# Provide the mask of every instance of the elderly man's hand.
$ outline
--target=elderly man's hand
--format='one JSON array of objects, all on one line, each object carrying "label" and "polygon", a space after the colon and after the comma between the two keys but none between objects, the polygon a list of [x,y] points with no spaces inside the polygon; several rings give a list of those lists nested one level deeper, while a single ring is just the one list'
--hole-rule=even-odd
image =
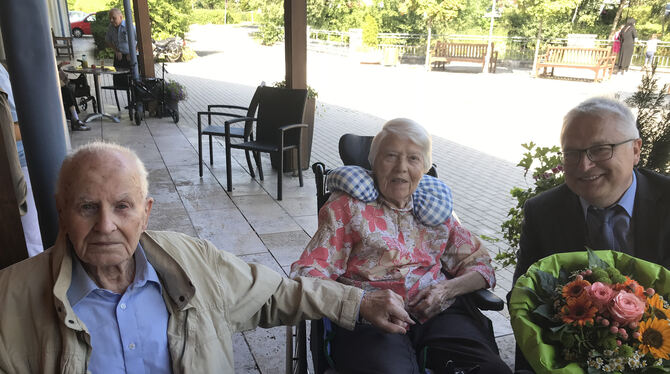
[{"label": "elderly man's hand", "polygon": [[123,55],[122,54],[120,51],[117,51],[115,52],[116,60],[121,60]]},{"label": "elderly man's hand", "polygon": [[367,293],[366,293],[361,302],[359,313],[362,317],[376,326],[390,333],[398,333],[405,334],[410,325],[414,324],[410,317],[404,309],[404,303],[402,297],[389,290],[381,290]]}]

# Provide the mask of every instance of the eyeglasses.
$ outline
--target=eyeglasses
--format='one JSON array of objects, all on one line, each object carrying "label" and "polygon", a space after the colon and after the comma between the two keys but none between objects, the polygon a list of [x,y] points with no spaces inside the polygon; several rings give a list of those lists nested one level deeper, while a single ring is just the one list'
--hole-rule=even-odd
[{"label": "eyeglasses", "polygon": [[586,149],[565,151],[561,152],[564,165],[567,166],[576,166],[581,160],[582,154],[586,152],[587,158],[593,162],[605,161],[611,159],[613,156],[613,151],[614,147],[636,140],[635,137],[618,143],[597,145]]}]

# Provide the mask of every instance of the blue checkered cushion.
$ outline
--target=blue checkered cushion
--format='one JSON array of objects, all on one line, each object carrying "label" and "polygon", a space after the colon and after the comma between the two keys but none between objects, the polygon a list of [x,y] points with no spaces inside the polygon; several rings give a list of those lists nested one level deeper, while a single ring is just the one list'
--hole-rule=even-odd
[{"label": "blue checkered cushion", "polygon": [[[413,213],[418,220],[428,226],[436,226],[443,223],[452,214],[453,204],[451,190],[445,183],[431,176],[424,175],[413,194]],[[332,170],[328,174],[326,182],[327,189],[331,191],[342,191],[363,202],[371,202],[377,200],[379,193],[376,188],[370,171],[358,166],[343,166]]]}]

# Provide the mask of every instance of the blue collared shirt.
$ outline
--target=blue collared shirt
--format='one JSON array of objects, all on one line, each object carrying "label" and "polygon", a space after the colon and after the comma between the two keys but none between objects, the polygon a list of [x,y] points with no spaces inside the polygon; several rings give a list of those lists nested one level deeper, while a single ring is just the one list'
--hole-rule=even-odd
[{"label": "blue collared shirt", "polygon": [[[628,253],[633,253],[634,249],[634,235],[631,224],[631,219],[633,215],[634,203],[637,185],[635,172],[633,172],[632,183],[616,204],[604,209],[614,209],[615,212],[611,220],[604,223],[610,227],[614,237],[615,247],[614,249]],[[580,201],[585,219],[588,225],[587,215],[590,204],[580,197]],[[587,227],[589,234],[593,235],[592,233],[597,232],[597,228],[591,227]],[[617,206],[623,209],[616,209]]]},{"label": "blue collared shirt", "polygon": [[167,327],[169,315],[162,294],[162,288],[157,274],[146,258],[142,247],[138,244],[135,254],[135,279],[122,295],[98,287],[88,275],[75,255],[73,262],[72,281],[67,293],[68,299],[78,317],[82,320],[88,329],[91,337],[92,352],[89,367],[90,373],[171,373],[171,364],[167,339]]},{"label": "blue collared shirt", "polygon": [[114,27],[111,23],[109,26],[105,37],[106,41],[110,43],[116,47],[122,54],[129,54],[128,37],[126,25],[126,20],[124,19],[118,27]]}]

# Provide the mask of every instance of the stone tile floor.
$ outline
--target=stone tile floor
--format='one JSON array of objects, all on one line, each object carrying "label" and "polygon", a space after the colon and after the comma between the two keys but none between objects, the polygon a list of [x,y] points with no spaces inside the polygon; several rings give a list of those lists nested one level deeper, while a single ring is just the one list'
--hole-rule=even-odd
[{"label": "stone tile floor", "polygon": [[[578,100],[597,94],[631,91],[637,78],[631,76],[600,85],[584,82],[530,79],[527,72],[495,75],[487,78],[480,74],[435,72],[429,73],[410,67],[393,68],[360,66],[321,55],[310,54],[312,80],[325,86],[317,115],[311,161],[324,161],[329,167],[338,166],[337,140],[343,133],[375,134],[387,119],[399,115],[420,119],[433,135],[433,155],[440,177],[452,187],[455,199],[455,210],[466,227],[478,235],[501,238],[500,225],[515,202],[508,195],[512,186],[527,186],[521,169],[515,166],[517,139],[557,139],[561,114]],[[284,175],[284,201],[276,201],[276,175],[264,155],[265,182],[250,178],[243,152],[233,151],[233,192],[226,192],[225,159],[222,141],[214,141],[214,164],[209,166],[206,153],[204,175],[198,178],[197,129],[196,113],[211,103],[247,105],[259,80],[281,81],[283,56],[276,47],[262,48],[240,41],[238,36],[222,40],[238,42],[234,47],[250,53],[261,53],[263,58],[241,59],[225,48],[183,64],[170,64],[168,77],[186,85],[190,98],[180,103],[181,121],[175,125],[170,118],[148,118],[139,126],[132,125],[123,109],[120,124],[99,120],[91,123],[93,131],[71,133],[73,147],[97,138],[117,142],[135,150],[149,169],[150,193],[156,200],[149,225],[150,229],[178,231],[212,241],[219,249],[231,252],[250,262],[260,262],[284,274],[304,248],[317,226],[315,185],[311,171],[305,171],[305,187],[299,188],[296,176]],[[258,329],[235,336],[236,373],[280,373],[284,371],[285,327]],[[514,341],[507,311],[486,313],[492,319],[502,358],[512,367]],[[504,299],[511,286],[512,270],[497,267],[498,285],[494,292]],[[108,112],[117,112],[111,91],[104,91],[102,100]],[[519,102],[532,102],[530,116],[517,108]],[[493,257],[502,246],[499,242],[487,243]],[[387,83],[394,80],[403,82],[402,90],[395,90]],[[342,69],[348,79],[339,79],[332,69]],[[501,94],[515,84],[514,95]],[[366,89],[350,90],[354,81]],[[482,110],[486,101],[493,103],[490,110]],[[442,89],[447,86],[456,87],[448,92]],[[126,95],[119,95],[124,107]],[[397,108],[407,102],[416,104]]]}]

